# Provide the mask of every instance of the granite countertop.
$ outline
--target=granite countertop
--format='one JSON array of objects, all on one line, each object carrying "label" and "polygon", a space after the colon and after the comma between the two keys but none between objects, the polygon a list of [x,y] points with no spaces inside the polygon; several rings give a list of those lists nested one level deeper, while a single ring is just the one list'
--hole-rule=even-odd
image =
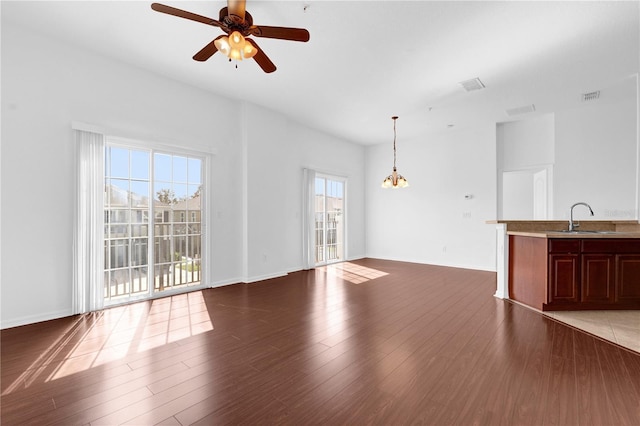
[{"label": "granite countertop", "polygon": [[533,230],[531,231],[507,231],[507,235],[513,235],[543,238],[558,238],[600,239],[623,238],[640,238],[640,232],[624,232],[606,231],[600,232],[596,231],[592,232],[584,232],[579,231],[571,233],[570,232],[554,231],[541,231]]},{"label": "granite countertop", "polygon": [[584,220],[574,221],[580,225],[577,232],[567,232],[568,224],[567,220],[494,220],[486,222],[489,224],[504,224],[506,227],[506,234],[542,238],[579,238],[600,239],[623,238],[640,238],[640,223],[636,220],[614,220],[610,221],[596,220]]}]

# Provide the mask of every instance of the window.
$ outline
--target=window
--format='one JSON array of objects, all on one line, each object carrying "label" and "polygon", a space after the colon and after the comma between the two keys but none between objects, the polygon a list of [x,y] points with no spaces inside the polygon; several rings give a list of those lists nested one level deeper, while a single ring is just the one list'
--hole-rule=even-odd
[{"label": "window", "polygon": [[119,303],[132,299],[151,297],[154,293],[193,287],[201,284],[203,269],[203,241],[202,230],[203,204],[200,197],[203,193],[204,157],[128,146],[107,140],[104,153],[104,305]]}]

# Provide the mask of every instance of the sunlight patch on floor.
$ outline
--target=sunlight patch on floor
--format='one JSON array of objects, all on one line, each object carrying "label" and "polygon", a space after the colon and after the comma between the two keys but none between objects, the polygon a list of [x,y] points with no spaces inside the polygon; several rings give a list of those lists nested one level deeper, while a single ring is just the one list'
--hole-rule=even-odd
[{"label": "sunlight patch on floor", "polygon": [[70,325],[61,336],[44,351],[38,357],[17,379],[2,392],[2,395],[7,395],[21,388],[27,388],[37,380],[65,347],[74,336],[79,332],[84,318],[80,317]]},{"label": "sunlight patch on floor", "polygon": [[[123,358],[131,353],[138,353],[209,331],[214,328],[201,292],[193,292],[176,296],[153,300],[148,304],[144,303],[128,305],[104,311],[105,315],[95,323],[47,380],[54,380]],[[105,324],[112,324],[111,329],[106,329]],[[112,317],[119,315],[119,319]]]},{"label": "sunlight patch on floor", "polygon": [[384,276],[388,275],[388,273],[364,266],[348,262],[339,263],[328,265],[317,268],[317,269],[325,272],[331,276],[337,277],[354,284],[359,284]]},{"label": "sunlight patch on floor", "polygon": [[[54,380],[123,358],[134,351],[138,353],[155,348],[212,330],[213,325],[201,292],[194,292],[175,296],[153,300],[149,304],[141,303],[105,310],[104,314],[75,346],[55,371],[49,376],[49,380]],[[118,314],[120,319],[114,319]]]},{"label": "sunlight patch on floor", "polygon": [[28,387],[37,380],[51,381],[90,369],[111,362],[120,360],[133,353],[138,353],[182,340],[215,329],[201,291],[112,308],[97,312],[79,316],[56,341],[44,350],[18,378],[4,391],[3,396],[18,389]]}]

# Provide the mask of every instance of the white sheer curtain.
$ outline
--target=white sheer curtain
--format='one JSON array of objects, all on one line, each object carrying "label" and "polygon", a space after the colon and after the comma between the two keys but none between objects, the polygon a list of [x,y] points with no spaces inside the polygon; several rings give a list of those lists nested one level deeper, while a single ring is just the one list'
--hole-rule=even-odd
[{"label": "white sheer curtain", "polygon": [[78,314],[98,310],[103,307],[104,269],[103,235],[104,209],[104,155],[105,135],[98,133],[74,128],[73,132],[77,153],[76,195],[74,249],[74,267],[72,299],[73,313]]},{"label": "white sheer curtain", "polygon": [[315,206],[315,182],[316,174],[315,170],[305,169],[303,171],[303,213],[302,217],[303,231],[303,268],[307,270],[315,267]]}]

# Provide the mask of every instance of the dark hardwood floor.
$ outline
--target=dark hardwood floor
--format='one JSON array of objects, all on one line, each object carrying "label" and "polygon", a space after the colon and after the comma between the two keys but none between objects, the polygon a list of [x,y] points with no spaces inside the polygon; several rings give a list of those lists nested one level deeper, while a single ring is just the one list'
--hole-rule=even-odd
[{"label": "dark hardwood floor", "polygon": [[105,310],[100,312],[1,331],[1,419],[3,425],[116,425],[319,424],[546,425],[640,425],[640,355],[561,324],[527,308],[494,298],[495,273],[370,259],[364,259],[257,283],[229,286]]}]

